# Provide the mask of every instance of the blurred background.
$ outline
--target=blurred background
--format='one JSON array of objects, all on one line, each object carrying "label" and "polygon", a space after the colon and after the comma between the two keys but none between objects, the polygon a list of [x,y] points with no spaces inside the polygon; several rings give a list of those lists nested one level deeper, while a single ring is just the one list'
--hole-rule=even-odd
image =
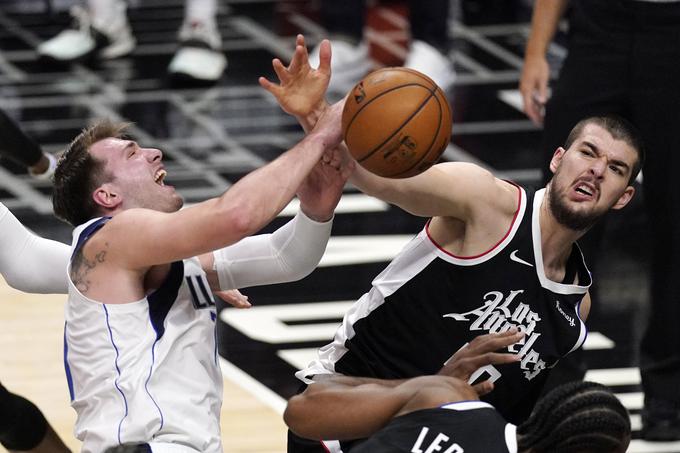
[{"label": "blurred background", "polygon": [[[270,60],[292,55],[296,33],[304,33],[310,47],[333,33],[321,0],[218,0],[210,38],[219,40],[214,49],[226,58],[226,63],[201,80],[181,72],[181,62],[170,68],[183,41],[182,30],[186,26],[184,0],[129,0],[118,38],[136,41],[121,56],[83,55],[72,61],[59,61],[81,42],[71,41],[46,48],[44,44],[74,23],[70,9],[76,2],[61,0],[0,0],[0,108],[48,153],[57,154],[87,124],[102,117],[135,122],[131,132],[139,143],[160,148],[165,156],[168,180],[190,203],[217,196],[244,175],[288,149],[302,137],[302,130],[256,82],[259,75],[275,80]],[[220,309],[218,331],[225,383],[223,418],[224,445],[227,452],[285,451],[285,428],[280,417],[286,400],[298,389],[293,372],[307,364],[317,348],[330,340],[347,307],[370,287],[370,281],[414,234],[424,227],[425,221],[347,187],[338,209],[329,246],[319,269],[299,283],[243,289],[255,306],[249,310]],[[503,177],[525,185],[542,186],[541,129],[524,115],[518,86],[531,19],[532,1],[515,0],[450,1],[444,23],[446,38],[432,58],[442,57],[447,66],[442,80],[453,111],[452,140],[442,160],[475,162]],[[638,347],[647,316],[649,263],[647,222],[640,195],[623,212],[611,214],[599,242],[597,262],[591,270],[599,285],[584,353],[589,379],[611,386],[631,412],[635,436],[629,452],[680,452],[680,442],[648,443],[638,439],[643,396],[640,390]],[[0,379],[6,387],[35,401],[68,444],[77,448],[72,432],[73,421],[62,364],[63,297],[23,295],[0,284]],[[411,26],[408,1],[367,1],[359,54],[367,69],[401,65],[410,58]],[[36,179],[9,158],[0,159],[0,201],[37,234],[69,243],[71,228],[52,216],[49,180]],[[547,54],[553,76],[557,73],[566,54],[563,25]],[[293,204],[266,231],[272,231],[295,213]],[[353,58],[351,51],[336,58]]]}]

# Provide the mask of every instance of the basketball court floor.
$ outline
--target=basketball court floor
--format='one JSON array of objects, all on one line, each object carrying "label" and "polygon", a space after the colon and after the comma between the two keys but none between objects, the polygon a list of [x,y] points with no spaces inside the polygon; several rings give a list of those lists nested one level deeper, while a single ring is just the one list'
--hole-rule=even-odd
[{"label": "basketball court floor", "polygon": [[[295,33],[303,32],[313,44],[325,35],[311,1],[232,0],[220,2],[219,22],[230,67],[215,87],[182,89],[169,86],[164,71],[175,48],[175,35],[182,18],[183,0],[133,0],[128,13],[139,45],[129,58],[64,67],[45,66],[36,59],[35,46],[68,24],[67,0],[0,0],[0,107],[16,119],[26,131],[49,152],[57,152],[91,120],[102,117],[134,121],[133,133],[140,143],[161,148],[165,155],[168,177],[189,203],[218,195],[245,174],[263,165],[303,137],[293,118],[286,116],[256,82],[260,74],[272,78],[271,58],[291,55]],[[331,240],[320,267],[302,282],[243,290],[255,305],[249,310],[222,309],[219,316],[218,333],[225,385],[222,425],[226,452],[284,452],[286,431],[281,418],[286,399],[299,387],[292,373],[307,363],[317,347],[329,341],[348,306],[368,289],[372,279],[410,238],[424,226],[425,219],[416,218],[348,187],[338,208]],[[452,142],[444,154],[444,160],[474,162],[520,184],[540,185],[539,130],[520,112],[517,88],[530,12],[517,0],[516,9],[498,8],[511,2],[470,2],[482,11],[455,7],[450,22],[457,81],[450,93],[454,120]],[[611,386],[630,411],[635,433],[629,452],[680,452],[680,443],[647,443],[638,439],[642,399],[636,349],[645,324],[648,282],[647,228],[640,197],[632,206],[608,219],[601,256],[593,271],[600,288],[584,352],[589,368],[587,378]],[[68,444],[77,450],[79,444],[72,436],[74,412],[70,409],[62,359],[63,296],[24,296],[0,282],[0,379],[5,386],[36,401]],[[8,160],[0,162],[0,199],[28,226],[41,235],[70,243],[70,228],[51,216],[50,183],[33,180]],[[408,23],[401,5],[371,8],[366,35],[370,39],[376,67],[400,64],[404,57]],[[552,62],[557,68],[566,51],[558,43],[549,49]],[[293,203],[265,232],[278,227],[296,211]]]}]

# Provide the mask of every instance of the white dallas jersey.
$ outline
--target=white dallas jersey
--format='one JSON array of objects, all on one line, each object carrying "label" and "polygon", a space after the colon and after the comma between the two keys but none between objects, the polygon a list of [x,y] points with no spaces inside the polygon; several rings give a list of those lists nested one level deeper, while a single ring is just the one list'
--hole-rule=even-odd
[{"label": "white dallas jersey", "polygon": [[[215,333],[216,309],[206,278],[197,258],[172,263],[171,270],[160,288],[137,302],[118,304],[104,304],[84,297],[69,279],[69,295],[65,313],[64,358],[72,405],[77,413],[75,436],[83,442],[84,453],[101,453],[108,447],[130,442],[148,442],[154,453],[196,452],[213,453],[222,451],[220,436],[220,412],[222,401],[222,379],[218,361]],[[99,218],[80,226],[73,233],[72,256],[108,219]]]}]

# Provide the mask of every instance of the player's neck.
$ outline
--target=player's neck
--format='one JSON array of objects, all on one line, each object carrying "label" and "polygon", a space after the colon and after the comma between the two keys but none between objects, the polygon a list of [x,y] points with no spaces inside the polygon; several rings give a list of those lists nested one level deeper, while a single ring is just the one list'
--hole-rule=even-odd
[{"label": "player's neck", "polygon": [[541,242],[543,261],[545,269],[547,275],[552,272],[564,270],[567,262],[571,253],[574,242],[582,236],[585,232],[571,229],[559,223],[548,207],[548,202],[547,197],[542,200],[539,215],[539,222],[541,237]]}]

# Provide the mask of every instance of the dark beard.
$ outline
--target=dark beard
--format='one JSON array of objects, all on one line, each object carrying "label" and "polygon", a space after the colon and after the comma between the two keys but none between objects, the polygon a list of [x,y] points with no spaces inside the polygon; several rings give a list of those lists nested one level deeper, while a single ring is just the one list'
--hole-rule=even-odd
[{"label": "dark beard", "polygon": [[551,213],[560,224],[570,229],[577,231],[583,231],[587,230],[599,219],[600,215],[595,212],[584,213],[572,211],[563,201],[564,197],[560,197],[554,190],[554,183],[547,189],[548,201],[548,206]]}]

